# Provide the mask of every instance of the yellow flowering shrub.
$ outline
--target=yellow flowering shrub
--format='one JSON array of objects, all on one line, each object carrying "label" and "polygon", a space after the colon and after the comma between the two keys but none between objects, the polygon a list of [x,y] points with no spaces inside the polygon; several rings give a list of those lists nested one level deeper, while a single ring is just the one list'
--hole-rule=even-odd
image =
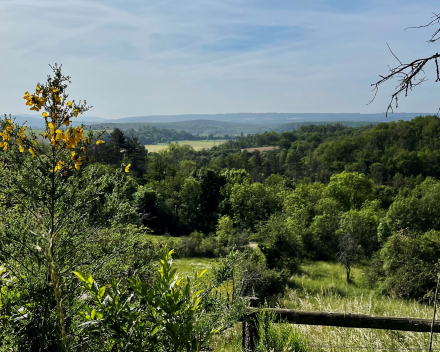
[{"label": "yellow flowering shrub", "polygon": [[[67,325],[64,320],[66,307],[63,303],[64,292],[62,286],[67,281],[63,275],[74,260],[77,264],[80,257],[71,246],[87,243],[87,223],[82,220],[89,216],[88,210],[96,200],[102,183],[97,180],[81,185],[81,177],[78,173],[84,162],[87,147],[95,140],[101,140],[102,133],[94,138],[91,129],[87,134],[82,126],[72,126],[72,119],[85,112],[90,108],[85,101],[70,100],[66,90],[71,78],[61,75],[61,66],[56,65],[52,67],[54,75],[48,77],[45,83],[38,83],[34,91],[25,93],[23,98],[30,110],[40,112],[45,124],[44,130],[39,135],[25,125],[20,125],[9,115],[0,120],[0,189],[2,204],[6,204],[6,210],[0,213],[0,227],[12,229],[9,220],[14,226],[25,217],[25,223],[30,225],[31,231],[27,228],[17,229],[16,236],[22,236],[20,242],[28,241],[27,246],[16,248],[9,244],[8,248],[21,251],[30,250],[24,257],[27,262],[36,256],[39,260],[24,267],[11,256],[8,265],[16,270],[24,269],[20,276],[26,283],[35,287],[46,287],[53,291],[52,301],[46,299],[51,291],[45,291],[41,297],[28,296],[28,300],[38,302],[35,306],[25,305],[22,315],[37,321],[46,321],[36,333],[45,337],[37,343],[41,347],[41,343],[50,345],[51,331],[61,338],[61,343],[67,351],[68,339]],[[58,321],[52,320],[50,312],[55,302]],[[39,315],[39,310],[35,307],[45,304],[44,317]],[[69,251],[64,248],[68,243]],[[0,324],[0,340],[2,327]]]},{"label": "yellow flowering shrub", "polygon": [[[45,84],[37,83],[34,93],[25,92],[24,96],[25,104],[33,111],[42,111],[42,116],[45,121],[45,131],[38,136],[26,126],[20,126],[14,122],[12,118],[5,118],[2,123],[2,130],[0,134],[0,147],[5,151],[11,148],[16,148],[20,154],[28,152],[31,158],[38,157],[45,160],[49,166],[49,172],[54,173],[62,172],[64,176],[68,175],[70,170],[79,170],[83,162],[87,146],[92,143],[93,136],[91,131],[86,134],[82,126],[72,126],[72,119],[85,112],[90,108],[85,101],[70,100],[66,90],[71,78],[61,75],[61,66],[52,66],[55,74],[53,78],[49,76]],[[97,138],[96,145],[106,143],[99,138],[102,134]],[[49,145],[49,152],[44,151]]]}]

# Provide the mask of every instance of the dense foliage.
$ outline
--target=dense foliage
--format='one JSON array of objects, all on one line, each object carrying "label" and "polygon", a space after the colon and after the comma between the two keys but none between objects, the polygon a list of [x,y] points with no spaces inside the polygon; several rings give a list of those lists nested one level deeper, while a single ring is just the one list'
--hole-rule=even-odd
[{"label": "dense foliage", "polygon": [[[298,269],[298,265],[304,258],[332,260],[340,259],[347,269],[347,280],[351,263],[375,257],[369,276],[385,292],[407,297],[421,298],[434,284],[432,277],[416,280],[425,274],[412,275],[413,288],[407,284],[407,290],[401,290],[396,282],[403,282],[398,271],[389,271],[388,256],[385,252],[397,235],[416,239],[431,230],[439,230],[436,202],[438,198],[440,119],[434,115],[407,120],[353,128],[340,125],[310,125],[288,132],[270,132],[242,137],[207,150],[195,151],[189,146],[173,144],[161,152],[144,154],[142,158],[144,169],[138,173],[134,167],[136,189],[131,197],[131,203],[143,217],[143,223],[156,233],[174,236],[188,236],[175,243],[177,253],[186,256],[221,256],[230,248],[246,249],[249,242],[258,244],[256,256],[263,258],[264,267],[282,283],[286,281],[290,273]],[[420,249],[420,263],[428,272],[437,259],[437,255],[429,256]],[[89,162],[113,163],[110,158],[96,157]],[[391,258],[404,261],[404,253],[396,250]],[[113,142],[109,141],[102,150],[111,150]],[[275,149],[261,151],[257,148],[271,146]]]}]

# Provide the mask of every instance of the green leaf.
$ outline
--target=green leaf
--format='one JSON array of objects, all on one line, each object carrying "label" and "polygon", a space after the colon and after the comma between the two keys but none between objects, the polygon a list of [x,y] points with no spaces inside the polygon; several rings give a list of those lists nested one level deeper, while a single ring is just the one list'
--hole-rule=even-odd
[{"label": "green leaf", "polygon": [[97,296],[98,300],[101,301],[104,296],[105,292],[105,288],[106,290],[105,286],[104,286],[100,288],[98,293]]},{"label": "green leaf", "polygon": [[75,272],[74,270],[73,274],[75,274],[82,282],[86,282],[85,278],[78,272]]},{"label": "green leaf", "polygon": [[86,282],[89,283],[90,287],[93,283],[93,278],[90,273],[89,275],[88,273]]}]

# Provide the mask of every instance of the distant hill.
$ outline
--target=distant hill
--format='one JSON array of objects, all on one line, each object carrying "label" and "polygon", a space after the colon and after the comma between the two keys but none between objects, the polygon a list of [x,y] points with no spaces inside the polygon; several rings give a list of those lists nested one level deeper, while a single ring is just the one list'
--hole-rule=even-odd
[{"label": "distant hill", "polygon": [[[262,133],[266,131],[272,131],[277,125],[259,125],[243,124],[231,122],[208,120],[194,120],[192,121],[185,121],[162,123],[147,123],[143,122],[133,123],[114,123],[110,122],[102,124],[103,127],[108,127],[109,129],[118,128],[122,130],[137,130],[144,126],[150,126],[162,129],[171,129],[181,131],[183,130],[192,134],[207,135],[211,134],[216,135],[223,135],[225,134],[238,135],[242,132],[245,134],[249,134]],[[91,129],[97,129],[101,128],[101,124],[93,124]]]},{"label": "distant hill", "polygon": [[[122,130],[136,129],[144,125],[151,125],[158,128],[182,130],[193,134],[210,135],[208,134],[221,135],[225,134],[236,135],[241,133],[248,134],[261,133],[267,131],[288,131],[298,128],[303,125],[310,124],[333,123],[340,122],[353,127],[370,123],[385,122],[400,120],[409,120],[420,115],[429,115],[425,113],[394,113],[385,118],[385,113],[375,114],[345,113],[232,113],[230,114],[203,114],[169,115],[141,116],[116,119],[108,119],[92,116],[80,116],[73,121],[74,125],[85,124],[95,129],[106,128],[118,128]],[[43,120],[40,114],[18,114],[13,115],[18,123],[25,123],[34,128],[43,128]]]},{"label": "distant hill", "polygon": [[109,120],[107,122],[116,123],[158,123],[175,122],[199,120],[209,120],[257,125],[277,125],[290,122],[303,122],[326,121],[363,121],[386,122],[397,120],[410,120],[415,117],[421,115],[428,115],[428,113],[400,113],[390,114],[386,118],[385,113],[371,114],[349,113],[233,113],[229,114],[202,114],[170,115],[140,116]]},{"label": "distant hill", "polygon": [[[16,122],[20,124],[24,124],[35,129],[40,129],[44,128],[44,120],[40,114],[12,114],[13,119],[14,117]],[[73,120],[73,125],[79,125],[82,123],[89,125],[92,124],[98,124],[103,123],[107,120],[99,117],[89,116],[79,116]]]},{"label": "distant hill", "polygon": [[237,123],[221,121],[203,120],[195,120],[193,121],[185,121],[169,123],[131,123],[127,124],[113,123],[106,123],[103,125],[92,125],[92,129],[100,129],[102,126],[111,129],[118,128],[124,131],[134,132],[149,126],[160,129],[164,129],[189,132],[193,135],[200,135],[207,136],[211,134],[215,136],[222,136],[226,135],[233,136],[240,136],[242,132],[244,135],[251,134],[262,133],[272,131],[279,132],[296,130],[305,125],[316,124],[333,124],[340,123],[349,127],[356,127],[373,124],[377,124],[379,122],[359,121],[324,121],[294,122],[278,125],[257,125]]}]

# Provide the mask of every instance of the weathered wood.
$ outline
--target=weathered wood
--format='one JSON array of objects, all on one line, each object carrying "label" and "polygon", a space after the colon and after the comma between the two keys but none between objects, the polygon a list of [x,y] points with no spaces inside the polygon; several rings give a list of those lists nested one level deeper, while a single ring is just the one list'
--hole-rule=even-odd
[{"label": "weathered wood", "polygon": [[[275,322],[284,322],[308,325],[312,325],[331,326],[353,328],[364,328],[422,332],[431,332],[432,319],[425,319],[405,317],[392,317],[365,315],[361,314],[343,313],[314,312],[306,311],[283,309],[276,309],[270,308],[264,309],[248,308],[249,313],[257,314],[265,310],[274,313],[275,317]],[[433,332],[440,333],[440,322],[436,322],[433,327]]]},{"label": "weathered wood", "polygon": [[[258,333],[258,319],[257,314],[251,312],[242,322],[242,350],[251,352],[256,350],[256,346],[258,343],[259,336]],[[258,297],[248,297],[250,301],[250,306],[254,307],[257,305]],[[256,309],[254,308],[248,308],[251,309]]]}]

